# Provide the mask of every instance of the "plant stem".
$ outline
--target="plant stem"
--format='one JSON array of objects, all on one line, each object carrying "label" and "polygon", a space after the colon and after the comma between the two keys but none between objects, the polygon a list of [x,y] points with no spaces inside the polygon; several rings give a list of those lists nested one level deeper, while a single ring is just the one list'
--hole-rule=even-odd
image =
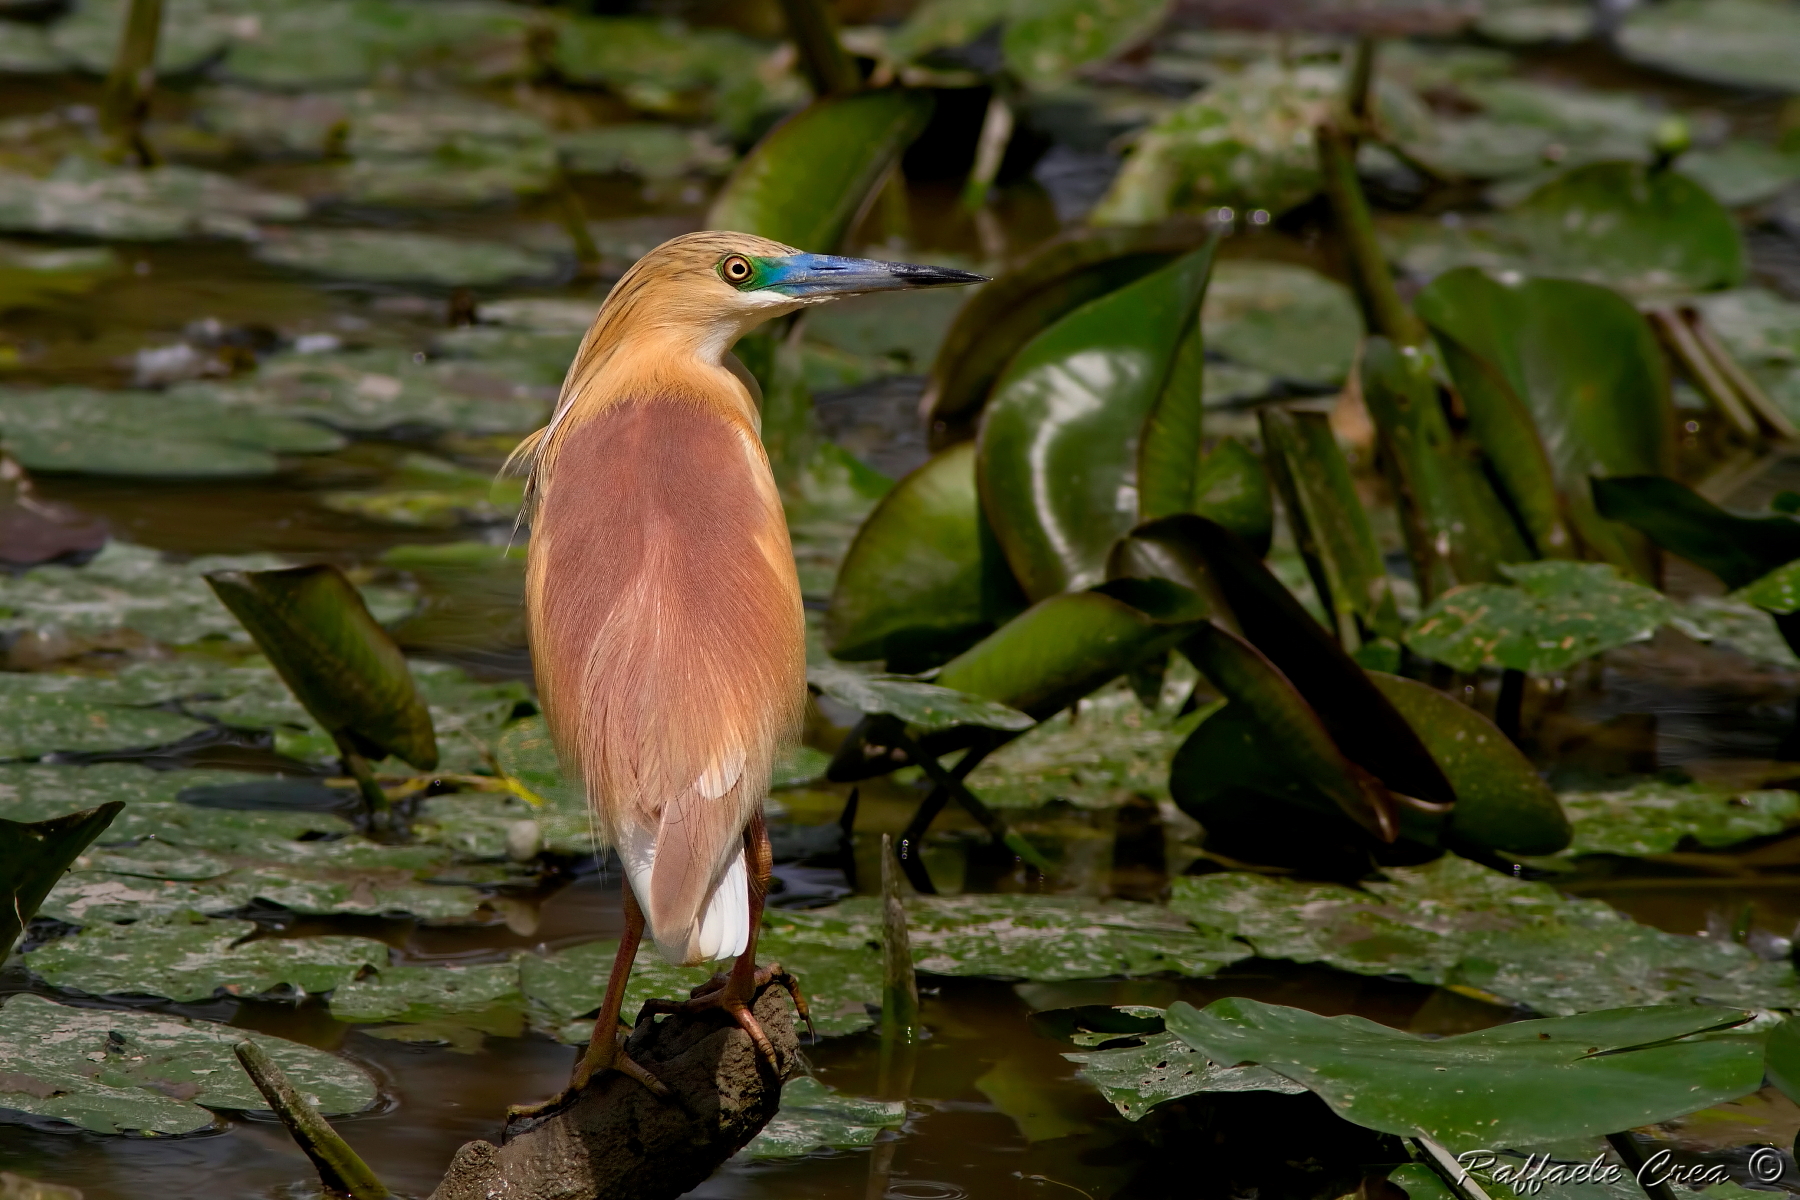
[{"label": "plant stem", "polygon": [[1357,41],[1347,82],[1345,105],[1348,113],[1357,123],[1364,123],[1368,121],[1372,108],[1370,100],[1375,73],[1376,54],[1378,43],[1373,36],[1364,35]]},{"label": "plant stem", "polygon": [[824,0],[780,0],[789,32],[798,52],[802,68],[817,95],[824,96],[847,94],[861,89],[861,79],[854,63],[841,44],[835,19]]},{"label": "plant stem", "polygon": [[964,210],[972,212],[982,207],[998,173],[1014,128],[1014,115],[1005,98],[997,91],[990,96],[978,141],[974,162],[961,196],[961,205]]},{"label": "plant stem", "polygon": [[[1047,859],[1007,825],[1003,818],[989,808],[962,783],[962,777],[946,771],[940,763],[919,747],[913,739],[903,734],[895,742],[925,773],[935,784],[946,789],[989,834],[995,842],[1009,848],[1016,856],[1046,875],[1053,874],[1053,867]],[[970,756],[958,763],[959,771]]]},{"label": "plant stem", "polygon": [[1800,436],[1800,431],[1715,335],[1699,309],[1685,308],[1678,314],[1690,330],[1695,341],[1706,354],[1722,378],[1731,385],[1756,418],[1775,437],[1782,440],[1792,440]]},{"label": "plant stem", "polygon": [[391,1192],[332,1127],[295,1089],[280,1069],[259,1046],[246,1040],[235,1045],[235,1054],[248,1075],[316,1169],[325,1188],[347,1194],[354,1200],[390,1200]]},{"label": "plant stem", "polygon": [[106,83],[101,113],[102,129],[111,140],[118,153],[135,157],[142,166],[154,166],[153,153],[143,139],[142,127],[155,81],[155,60],[163,13],[163,0],[131,0],[115,59]]},{"label": "plant stem", "polygon": [[593,278],[600,273],[602,256],[589,228],[585,207],[566,172],[559,167],[557,171],[555,191],[561,222],[571,239],[577,264],[577,274],[584,278]]},{"label": "plant stem", "polygon": [[356,782],[365,807],[365,813],[372,831],[385,831],[391,828],[393,821],[391,804],[388,796],[375,777],[371,764],[342,737],[333,735],[347,772]]},{"label": "plant stem", "polygon": [[1666,1181],[1645,1182],[1643,1178],[1645,1161],[1628,1131],[1606,1135],[1606,1140],[1613,1148],[1626,1168],[1651,1200],[1677,1200],[1675,1193]]},{"label": "plant stem", "polygon": [[1382,252],[1365,195],[1355,172],[1356,140],[1336,124],[1328,121],[1317,128],[1316,141],[1324,187],[1346,252],[1352,283],[1370,329],[1403,346],[1420,346],[1427,340],[1424,326],[1401,299]]},{"label": "plant stem", "polygon": [[910,944],[891,835],[883,833],[882,838],[881,881],[883,904],[882,952],[883,956],[883,991],[881,1033],[885,1056],[889,1042],[910,1043],[916,1039],[919,1005],[916,976],[910,953]]},{"label": "plant stem", "polygon": [[[950,786],[934,783],[934,787],[915,811],[913,818],[897,843],[896,858],[915,890],[923,894],[938,894],[920,855],[920,847],[931,824],[947,804],[951,793]],[[950,772],[951,779],[958,781],[966,777],[991,751],[991,746],[977,746],[971,748]]]},{"label": "plant stem", "polygon": [[1677,361],[1707,398],[1737,432],[1752,439],[1758,435],[1758,428],[1754,417],[1747,410],[1728,379],[1720,372],[1693,330],[1675,309],[1653,308],[1648,313],[1653,326]]},{"label": "plant stem", "polygon": [[1499,694],[1496,701],[1495,724],[1510,741],[1517,745],[1520,739],[1523,695],[1526,676],[1524,672],[1508,668],[1502,674]]}]

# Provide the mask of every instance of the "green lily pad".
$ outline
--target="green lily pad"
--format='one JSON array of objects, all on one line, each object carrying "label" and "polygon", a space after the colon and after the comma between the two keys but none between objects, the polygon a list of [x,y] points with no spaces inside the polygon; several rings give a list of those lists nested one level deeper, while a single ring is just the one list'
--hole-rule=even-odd
[{"label": "green lily pad", "polygon": [[0,758],[36,758],[55,751],[78,752],[112,751],[157,746],[177,741],[204,728],[200,722],[182,715],[115,702],[116,691],[104,681],[71,676],[0,673],[0,730]]},{"label": "green lily pad", "polygon": [[730,149],[713,140],[705,130],[648,122],[604,126],[560,134],[555,140],[565,169],[578,174],[628,174],[652,181],[665,181],[692,175],[713,175],[727,172],[735,159]]},{"label": "green lily pad", "polygon": [[1748,364],[1800,364],[1800,305],[1762,287],[1748,287],[1711,293],[1694,299],[1712,329],[1735,357]]},{"label": "green lily pad", "polygon": [[560,22],[551,59],[558,73],[572,82],[604,86],[639,111],[675,117],[714,117],[740,136],[761,113],[795,106],[804,99],[792,76],[765,81],[758,69],[767,53],[766,48],[734,32],[721,29],[688,29],[676,22],[646,17],[581,17]]},{"label": "green lily pad", "polygon": [[253,922],[212,920],[191,912],[141,920],[130,925],[96,924],[78,935],[54,940],[27,955],[27,967],[52,986],[100,995],[151,995],[185,1003],[207,999],[221,991],[234,996],[259,996],[283,987],[295,998],[344,986],[364,969],[385,967],[389,951],[383,943],[364,938],[337,936],[245,940],[257,931]]},{"label": "green lily pad", "polygon": [[1675,615],[1671,603],[1657,591],[1624,580],[1610,564],[1551,562],[1503,565],[1501,569],[1518,584],[1514,588],[1482,583],[1454,589],[1431,604],[1405,635],[1406,644],[1416,652],[1465,672],[1490,666],[1537,672],[1561,670],[1611,648],[1647,639]]},{"label": "green lily pad", "polygon": [[1670,853],[1691,839],[1697,845],[1713,850],[1782,831],[1800,818],[1800,793],[1782,790],[1723,793],[1694,785],[1675,785],[1653,779],[1619,791],[1566,793],[1559,797],[1574,826],[1574,839],[1565,854],[1648,855]]},{"label": "green lily pad", "polygon": [[503,243],[390,230],[302,229],[269,236],[258,242],[253,253],[259,260],[279,266],[340,278],[378,283],[402,283],[478,287],[529,279],[543,279],[557,274],[558,264],[554,258]]},{"label": "green lily pad", "polygon": [[1674,74],[1733,87],[1791,91],[1800,89],[1791,66],[1800,50],[1800,16],[1785,4],[1756,0],[1672,0],[1631,12],[1616,35],[1620,51],[1630,60]]},{"label": "green lily pad", "polygon": [[1388,869],[1389,881],[1369,883],[1364,890],[1233,873],[1176,880],[1171,908],[1207,925],[1246,940],[1264,957],[1323,963],[1362,975],[1398,974],[1426,984],[1458,984],[1553,1015],[1621,1005],[1695,1002],[1784,1006],[1800,994],[1791,964],[1764,962],[1734,943],[1674,935],[1639,925],[1599,901],[1565,899],[1547,885],[1516,880],[1449,855],[1423,867]]},{"label": "green lily pad", "polygon": [[1728,1009],[1684,1007],[1625,1009],[1543,1021],[1519,1022],[1432,1041],[1355,1016],[1328,1017],[1247,999],[1225,998],[1200,1011],[1178,1000],[1166,1013],[1169,1028],[1189,1044],[1219,1062],[1256,1062],[1308,1086],[1345,1119],[1389,1133],[1431,1137],[1455,1152],[1507,1145],[1536,1145],[1572,1137],[1595,1136],[1665,1120],[1755,1091],[1762,1079],[1762,1038],[1753,1036],[1709,1036],[1749,1021],[1752,1014]]},{"label": "green lily pad", "polygon": [[[115,800],[127,801],[127,810],[117,818],[106,839],[107,843],[136,840],[156,833],[154,827],[137,824],[138,811],[159,813],[177,809],[175,798],[185,789],[202,784],[224,784],[263,779],[267,777],[227,772],[196,770],[158,771],[134,764],[106,763],[85,767],[14,763],[0,765],[0,819],[28,823]],[[294,838],[319,826],[305,823],[287,835]],[[193,814],[197,823],[214,814],[180,805]],[[336,819],[310,813],[303,818],[309,822]],[[295,814],[257,814],[292,820]],[[252,814],[225,814],[228,818]]]},{"label": "green lily pad", "polygon": [[[163,11],[162,27],[157,42],[155,68],[160,75],[192,72],[217,55],[231,39],[234,21],[231,7],[216,0],[169,0]],[[96,75],[106,75],[116,61],[118,44],[125,26],[129,0],[82,0],[67,17],[50,27],[50,42],[68,63]]]},{"label": "green lily pad", "polygon": [[1125,163],[1089,219],[1100,225],[1140,224],[1216,206],[1282,212],[1317,192],[1320,179],[1311,130],[1328,116],[1342,89],[1337,69],[1313,65],[1288,67],[1261,62],[1212,86],[1142,131]]},{"label": "green lily pad", "polygon": [[[123,269],[123,263],[115,252],[106,247],[46,248],[26,243],[0,241],[0,304],[9,309],[57,305],[89,292]],[[6,26],[0,24],[0,62],[4,61],[4,38]]]},{"label": "green lily pad", "polygon": [[1590,8],[1581,4],[1559,3],[1534,3],[1528,1],[1524,3],[1485,4],[1482,15],[1475,24],[1475,30],[1488,39],[1510,45],[1562,44],[1580,42],[1589,36],[1594,28],[1595,16]]},{"label": "green lily pad", "polygon": [[1193,1094],[1261,1091],[1301,1095],[1308,1089],[1262,1066],[1220,1065],[1170,1032],[1160,1032],[1145,1037],[1140,1044],[1063,1055],[1081,1066],[1080,1076],[1095,1086],[1107,1101],[1129,1120],[1139,1120],[1158,1104]]},{"label": "green lily pad", "polygon": [[406,454],[380,490],[326,493],[319,498],[324,507],[388,525],[416,528],[452,528],[464,523],[495,523],[515,519],[523,500],[523,481],[511,478],[496,480],[487,473],[468,470],[444,459],[418,453]]},{"label": "green lily pad", "polygon": [[1745,254],[1737,225],[1729,211],[1700,184],[1677,171],[1653,171],[1642,163],[1603,161],[1576,167],[1541,185],[1512,210],[1494,216],[1411,224],[1388,241],[1389,252],[1407,272],[1429,278],[1461,266],[1588,280],[1647,297],[1734,286],[1745,273]]},{"label": "green lily pad", "polygon": [[528,78],[539,70],[532,44],[544,24],[534,13],[490,0],[452,0],[426,7],[400,0],[319,0],[305,5],[258,5],[251,20],[238,19],[220,71],[230,79],[255,86],[295,91],[361,85],[379,77],[385,80],[398,74],[433,82],[495,83]]},{"label": "green lily pad", "polygon": [[375,1081],[358,1066],[326,1052],[285,1040],[209,1022],[159,1014],[62,1006],[34,995],[18,994],[6,1000],[0,1042],[0,1106],[15,1111],[62,1120],[96,1133],[184,1134],[210,1129],[215,1122],[207,1109],[259,1111],[267,1104],[238,1064],[232,1048],[246,1039],[261,1047],[310,1101],[328,1116],[369,1109],[378,1097]]},{"label": "green lily pad", "polygon": [[1800,155],[1748,140],[1734,140],[1717,147],[1687,152],[1680,159],[1676,167],[1682,174],[1700,183],[1722,204],[1734,208],[1766,201],[1800,178]]},{"label": "green lily pad", "polygon": [[1220,353],[1238,364],[1310,386],[1333,386],[1344,381],[1362,334],[1362,319],[1347,288],[1309,269],[1282,263],[1227,258],[1216,265],[1202,310],[1203,337],[1207,351]]},{"label": "green lily pad", "polygon": [[0,230],[47,234],[70,234],[119,241],[157,241],[196,237],[219,237],[250,241],[260,236],[258,222],[295,222],[306,215],[306,203],[296,197],[260,190],[222,175],[176,164],[147,169],[114,168],[71,157],[45,178],[0,169]]},{"label": "green lily pad", "polygon": [[1762,609],[1721,597],[1693,597],[1677,606],[1677,614],[1670,622],[1678,629],[1699,641],[1729,648],[1751,659],[1784,667],[1800,667],[1800,660],[1784,638],[1771,615]]},{"label": "green lily pad", "polygon": [[808,683],[830,698],[859,712],[895,716],[922,733],[931,733],[961,725],[972,725],[1005,730],[1028,729],[1034,722],[1031,716],[993,700],[912,679],[866,674],[830,664],[816,664],[808,667]]},{"label": "green lily pad", "polygon": [[415,96],[370,91],[344,96],[346,132],[340,150],[353,160],[337,170],[336,185],[341,198],[352,203],[409,207],[447,207],[493,203],[549,190],[556,181],[557,153],[547,126],[528,113],[453,93]]},{"label": "green lily pad", "polygon": [[516,962],[424,967],[378,967],[377,972],[340,984],[330,997],[331,1014],[337,1020],[353,1022],[390,1022],[427,1023],[455,1017],[471,1018],[498,1009],[522,1009],[519,968]]},{"label": "green lily pad", "polygon": [[1001,42],[1007,64],[1029,83],[1043,85],[1060,81],[1081,66],[1104,60],[1150,37],[1163,23],[1171,6],[1170,0],[1039,0],[1033,3],[1014,3]]},{"label": "green lily pad", "polygon": [[11,75],[55,74],[68,68],[68,59],[51,41],[47,29],[40,25],[3,20],[0,24],[0,73]]},{"label": "green lily pad", "polygon": [[478,361],[420,361],[407,352],[368,350],[334,354],[280,354],[265,362],[257,375],[242,383],[203,385],[191,384],[174,390],[214,396],[230,404],[273,415],[307,419],[350,432],[378,432],[411,426],[478,434],[523,433],[539,427],[548,416],[555,394],[554,387],[513,379],[505,368]]},{"label": "green lily pad", "polygon": [[1034,808],[1058,798],[1088,809],[1112,808],[1141,796],[1160,801],[1168,798],[1169,761],[1195,720],[1146,711],[1126,687],[1114,685],[1083,700],[1078,711],[1054,715],[987,757],[968,777],[967,784],[992,808]]},{"label": "green lily pad", "polygon": [[156,870],[156,863],[138,863],[128,872],[76,869],[65,876],[41,907],[41,914],[80,924],[137,921],[187,910],[224,914],[261,900],[301,914],[410,915],[428,920],[463,921],[475,915],[485,898],[471,887],[419,883],[416,871],[401,868],[269,865],[240,867],[217,877],[197,882],[149,878],[144,872]]},{"label": "green lily pad", "polygon": [[[618,948],[616,941],[586,943],[543,956],[525,955],[518,960],[519,986],[529,1005],[533,1026],[564,1041],[585,1044],[591,1033],[592,1021],[587,1015],[600,1007]],[[626,1021],[634,1020],[644,1001],[651,998],[687,999],[691,989],[710,980],[714,968],[669,966],[653,948],[642,949],[633,967],[620,1013]],[[772,961],[766,952],[758,951],[763,961]]]},{"label": "green lily pad", "polygon": [[30,470],[138,477],[205,478],[254,477],[274,474],[280,466],[278,455],[327,453],[343,447],[343,438],[318,425],[250,412],[237,411],[204,396],[186,393],[115,392],[79,387],[43,389],[0,388],[0,426],[11,454]]},{"label": "green lily pad", "polygon": [[882,1130],[901,1127],[906,1117],[905,1102],[873,1100],[846,1095],[810,1076],[799,1076],[783,1085],[779,1113],[740,1151],[741,1156],[753,1160],[799,1157],[819,1149],[853,1149],[871,1145]]},{"label": "green lily pad", "polygon": [[[1041,982],[1163,973],[1207,975],[1247,955],[1247,948],[1210,930],[1197,929],[1163,906],[1075,897],[1008,895],[913,897],[907,901],[908,936],[917,969],[943,975],[1003,977]],[[816,944],[860,952],[868,942],[879,940],[880,916],[877,898],[857,897],[828,908],[767,914],[765,927],[795,945]]]},{"label": "green lily pad", "polygon": [[1754,606],[1774,614],[1787,615],[1800,610],[1800,560],[1778,568],[1732,593],[1731,598]]}]

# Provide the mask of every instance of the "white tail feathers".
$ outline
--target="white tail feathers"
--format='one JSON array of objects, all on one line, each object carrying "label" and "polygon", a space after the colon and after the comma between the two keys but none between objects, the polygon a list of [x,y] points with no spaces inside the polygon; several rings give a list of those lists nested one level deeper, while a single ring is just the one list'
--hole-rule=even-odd
[{"label": "white tail feathers", "polygon": [[746,858],[740,849],[730,861],[707,900],[698,920],[689,927],[665,929],[657,927],[648,901],[656,853],[655,833],[634,828],[626,829],[619,848],[629,882],[648,921],[648,932],[662,955],[671,964],[687,966],[739,957],[748,946],[750,933],[749,888]]}]

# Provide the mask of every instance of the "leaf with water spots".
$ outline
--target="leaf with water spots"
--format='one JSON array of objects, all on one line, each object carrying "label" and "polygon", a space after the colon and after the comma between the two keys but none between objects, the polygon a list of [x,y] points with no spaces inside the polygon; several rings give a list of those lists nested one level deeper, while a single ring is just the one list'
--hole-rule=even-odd
[{"label": "leaf with water spots", "polygon": [[820,1149],[854,1149],[870,1145],[884,1129],[899,1128],[907,1116],[904,1102],[867,1099],[841,1093],[809,1075],[790,1079],[782,1088],[779,1112],[740,1153],[743,1157],[754,1160],[799,1157]]},{"label": "leaf with water spots", "polygon": [[186,1134],[211,1129],[215,1120],[207,1110],[264,1110],[266,1102],[237,1062],[232,1047],[247,1039],[262,1048],[307,1099],[328,1116],[359,1112],[375,1104],[377,1084],[362,1068],[328,1053],[289,1041],[209,1022],[153,1013],[67,1007],[34,995],[18,994],[6,1000],[0,1028],[0,1107],[13,1112],[54,1118],[96,1133]]},{"label": "leaf with water spots", "polygon": [[1260,1066],[1220,1065],[1167,1031],[1148,1035],[1137,1044],[1066,1054],[1062,1057],[1081,1066],[1080,1076],[1095,1086],[1128,1120],[1139,1120],[1158,1104],[1193,1094],[1261,1091],[1300,1095],[1308,1089]]}]

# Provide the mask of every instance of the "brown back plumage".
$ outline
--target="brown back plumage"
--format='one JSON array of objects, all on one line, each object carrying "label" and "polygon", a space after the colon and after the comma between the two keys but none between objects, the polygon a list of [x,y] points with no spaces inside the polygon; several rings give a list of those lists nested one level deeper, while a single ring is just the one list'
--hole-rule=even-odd
[{"label": "brown back plumage", "polygon": [[539,692],[564,764],[583,779],[603,833],[629,857],[654,842],[654,868],[636,889],[653,935],[667,957],[691,960],[694,929],[716,882],[740,849],[742,828],[765,794],[774,757],[797,734],[805,693],[804,629],[798,586],[781,506],[758,435],[754,400],[724,359],[728,347],[746,328],[785,309],[778,296],[746,296],[722,283],[713,267],[726,254],[786,255],[791,249],[746,235],[707,233],[678,238],[647,255],[615,285],[576,357],[551,424],[520,449],[533,460],[527,606]]}]

